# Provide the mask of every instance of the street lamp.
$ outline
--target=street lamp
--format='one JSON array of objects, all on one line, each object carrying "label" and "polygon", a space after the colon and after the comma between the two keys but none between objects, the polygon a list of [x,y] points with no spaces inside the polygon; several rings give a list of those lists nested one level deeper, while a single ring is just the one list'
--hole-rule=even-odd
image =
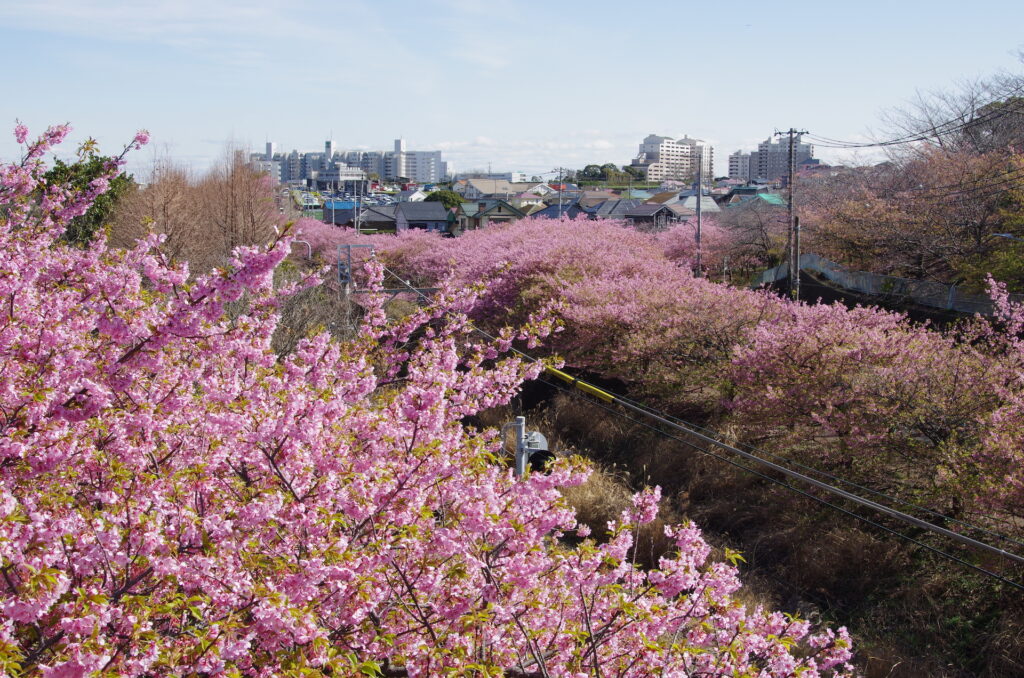
[{"label": "street lamp", "polygon": [[1007,233],[994,233],[993,236],[1021,242],[1024,242],[1024,238],[1020,238]]}]

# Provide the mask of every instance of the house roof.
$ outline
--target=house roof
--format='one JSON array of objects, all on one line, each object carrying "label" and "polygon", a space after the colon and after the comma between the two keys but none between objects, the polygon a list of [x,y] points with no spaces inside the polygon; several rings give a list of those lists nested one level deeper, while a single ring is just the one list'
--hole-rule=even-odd
[{"label": "house roof", "polygon": [[446,209],[442,203],[437,201],[425,202],[404,202],[397,205],[396,216],[400,213],[408,220],[435,221],[446,221],[448,213]]},{"label": "house roof", "polygon": [[666,204],[678,201],[679,195],[679,191],[664,191],[654,195],[646,202],[653,204]]},{"label": "house roof", "polygon": [[608,200],[613,200],[617,198],[615,194],[609,191],[583,191],[580,197],[580,204],[584,207],[596,207]]},{"label": "house roof", "polygon": [[557,203],[546,207],[537,211],[532,212],[529,216],[533,218],[545,218],[558,219],[560,216],[574,219],[581,213],[586,213],[586,210],[582,208],[579,203],[575,203],[567,204],[563,204],[560,208]]},{"label": "house roof", "polygon": [[590,211],[598,217],[609,218],[623,217],[629,209],[641,203],[641,200],[631,199],[623,199],[621,200],[607,200]]},{"label": "house roof", "polygon": [[761,193],[754,197],[772,205],[783,206],[787,205],[787,201],[777,194],[769,193]]},{"label": "house roof", "polygon": [[471,187],[483,194],[495,196],[516,195],[526,192],[531,192],[544,184],[536,182],[516,183],[498,179],[467,179],[467,187]]},{"label": "house roof", "polygon": [[[700,200],[701,207],[703,212],[712,213],[716,213],[721,211],[721,209],[713,197],[705,195]],[[697,206],[697,195],[691,195],[681,200],[679,204],[685,207],[695,211]]]},{"label": "house roof", "polygon": [[535,204],[531,205],[525,205],[518,208],[525,216],[532,216],[536,214],[549,208],[542,204]]},{"label": "house roof", "polygon": [[765,205],[773,207],[783,207],[787,205],[786,200],[777,194],[767,193],[760,193],[755,195],[748,195],[734,196],[727,206],[728,208],[745,207],[749,207],[755,205]]},{"label": "house roof", "polygon": [[375,223],[385,222],[390,223],[395,221],[395,215],[396,205],[389,205],[385,206],[379,206],[367,209],[361,213],[360,221],[364,222]]},{"label": "house roof", "polygon": [[476,216],[482,216],[504,206],[504,207],[522,217],[527,215],[520,209],[515,207],[504,200],[497,199],[483,209],[477,211]]},{"label": "house roof", "polygon": [[628,209],[624,214],[628,217],[648,217],[653,216],[660,212],[671,212],[667,206],[660,204],[653,204],[643,203]]},{"label": "house roof", "polygon": [[623,191],[622,196],[626,198],[634,198],[643,200],[647,200],[653,197],[653,194],[647,191],[642,190],[638,189],[632,189],[625,191]]}]

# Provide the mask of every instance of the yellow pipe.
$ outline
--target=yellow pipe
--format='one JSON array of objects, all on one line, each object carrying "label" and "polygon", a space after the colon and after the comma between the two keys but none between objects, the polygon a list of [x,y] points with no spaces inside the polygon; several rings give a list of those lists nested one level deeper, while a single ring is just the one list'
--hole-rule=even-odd
[{"label": "yellow pipe", "polygon": [[580,380],[558,369],[549,366],[545,366],[545,370],[560,379],[575,386],[582,391],[598,398],[606,402],[611,403],[615,401],[614,396],[586,382]]}]

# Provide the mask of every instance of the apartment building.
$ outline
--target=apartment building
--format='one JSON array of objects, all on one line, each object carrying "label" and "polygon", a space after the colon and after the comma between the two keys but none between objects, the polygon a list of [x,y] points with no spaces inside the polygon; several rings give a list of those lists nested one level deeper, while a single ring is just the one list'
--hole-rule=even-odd
[{"label": "apartment building", "polygon": [[[407,151],[404,139],[396,139],[392,151],[339,151],[333,140],[325,141],[323,152],[305,153],[294,150],[287,154],[276,153],[272,142],[267,142],[266,153],[254,153],[250,155],[250,162],[254,168],[271,173],[274,178],[281,181],[316,181],[321,173],[328,172],[333,177],[340,177],[337,171],[345,168],[360,171],[367,177],[374,175],[382,179],[393,180],[403,176],[416,183],[436,183],[449,176],[449,166],[443,159],[440,151]],[[338,168],[338,163],[345,167]]]},{"label": "apartment building", "polygon": [[729,170],[728,175],[730,179],[735,179],[745,181],[751,180],[751,156],[750,152],[738,151],[729,156]]},{"label": "apartment building", "polygon": [[[758,149],[750,154],[750,179],[759,181],[772,182],[788,177],[789,167],[789,141],[787,137],[770,137],[765,141],[759,144]],[[795,161],[797,165],[813,157],[813,145],[801,142],[801,135],[796,135],[794,149]]]},{"label": "apartment building", "polygon": [[700,167],[706,177],[713,177],[713,147],[705,141],[685,136],[679,139],[651,134],[640,143],[638,155],[633,159],[631,165],[643,170],[648,181],[659,181],[669,179],[688,181],[694,180]]}]

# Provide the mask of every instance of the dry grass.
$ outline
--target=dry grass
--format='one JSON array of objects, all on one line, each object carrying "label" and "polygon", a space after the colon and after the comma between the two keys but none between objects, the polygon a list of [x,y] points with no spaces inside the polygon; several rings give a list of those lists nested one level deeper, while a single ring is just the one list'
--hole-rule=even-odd
[{"label": "dry grass", "polygon": [[[596,537],[628,506],[631,493],[649,483],[663,486],[663,518],[674,522],[686,516],[699,524],[720,558],[726,546],[743,552],[744,604],[780,609],[834,625],[846,624],[855,635],[858,665],[868,678],[913,678],[931,676],[1005,678],[1024,674],[1024,596],[896,539],[812,501],[696,451],[697,440],[672,441],[562,393],[531,393],[501,412],[483,413],[477,420],[498,426],[525,412],[531,429],[541,430],[558,450],[571,449],[593,460],[597,469],[588,483],[566,491],[566,497]],[[646,566],[652,565],[669,546],[657,540],[661,525],[640,536],[637,559]]]}]

